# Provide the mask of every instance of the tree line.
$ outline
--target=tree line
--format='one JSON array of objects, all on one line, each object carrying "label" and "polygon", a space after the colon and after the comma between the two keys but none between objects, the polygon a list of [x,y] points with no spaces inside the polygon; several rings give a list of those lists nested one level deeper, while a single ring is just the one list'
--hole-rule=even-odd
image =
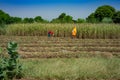
[{"label": "tree line", "polygon": [[97,23],[101,22],[106,23],[120,23],[120,11],[118,11],[113,7],[109,5],[105,5],[98,7],[95,11],[95,12],[90,14],[86,19],[87,22],[93,23]]},{"label": "tree line", "polygon": [[57,18],[53,19],[50,21],[48,21],[44,19],[40,16],[36,16],[35,18],[29,18],[27,17],[23,19],[19,17],[15,17],[11,16],[3,11],[1,9],[0,12],[0,24],[4,24],[19,23],[35,23],[33,22],[42,23],[74,23],[72,22],[77,23],[120,23],[120,11],[118,11],[113,7],[109,5],[105,5],[98,7],[95,11],[95,12],[90,14],[86,19],[79,18],[76,20],[74,20],[72,16],[68,15],[65,13],[61,13]]}]

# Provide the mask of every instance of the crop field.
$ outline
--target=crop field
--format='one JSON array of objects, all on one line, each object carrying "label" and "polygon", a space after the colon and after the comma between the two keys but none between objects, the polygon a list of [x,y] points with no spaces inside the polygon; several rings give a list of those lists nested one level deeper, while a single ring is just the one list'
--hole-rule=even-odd
[{"label": "crop field", "polygon": [[[72,39],[69,37],[53,37],[49,38],[46,36],[0,36],[0,45],[3,49],[3,53],[6,53],[6,46],[9,41],[14,41],[18,43],[19,44],[18,51],[21,56],[22,59],[20,61],[23,65],[24,74],[24,78],[20,80],[119,80],[120,78],[120,39]],[[1,55],[6,55],[4,54],[3,54]]]},{"label": "crop field", "polygon": [[56,24],[51,23],[47,24],[43,23],[34,23],[32,24],[13,24],[5,26],[5,28],[1,28],[0,26],[0,34],[11,36],[13,35],[18,36],[46,36],[48,31],[51,30],[53,31],[56,37],[71,37],[71,33],[73,26],[76,26],[77,28],[77,38],[82,39],[120,39],[120,25],[118,24],[87,24],[89,23],[85,24],[71,24],[73,23],[69,24],[71,23],[67,24],[69,23],[65,24],[60,24],[56,23]]},{"label": "crop field", "polygon": [[[119,80],[120,78],[120,29],[119,25],[115,24],[77,24],[77,30],[78,34],[76,39],[72,39],[71,36],[71,32],[73,24],[21,24],[10,24],[12,25],[7,25],[7,27],[0,34],[3,34],[1,35],[0,36],[0,46],[2,49],[2,54],[0,54],[0,56],[4,56],[3,55],[7,57],[7,51],[6,47],[8,42],[13,41],[17,42],[19,46],[18,47],[18,53],[20,54],[21,60],[20,58],[20,63],[23,64],[23,68],[24,76],[22,80]],[[47,37],[47,33],[49,29],[55,32],[55,36],[53,37]],[[84,26],[86,27],[81,27]]]},{"label": "crop field", "polygon": [[1,47],[5,47],[9,41],[16,41],[19,45],[19,51],[18,51],[21,55],[22,58],[69,58],[73,57],[78,58],[82,56],[87,56],[85,57],[91,56],[95,56],[112,57],[120,57],[120,39],[73,39],[66,37],[53,37],[49,38],[44,36],[43,37],[35,36],[0,36],[1,40],[0,41],[0,45]]}]

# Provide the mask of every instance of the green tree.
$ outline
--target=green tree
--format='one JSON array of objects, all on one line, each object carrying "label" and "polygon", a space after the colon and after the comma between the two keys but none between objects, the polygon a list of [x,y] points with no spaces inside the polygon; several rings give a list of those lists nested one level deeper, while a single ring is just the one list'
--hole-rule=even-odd
[{"label": "green tree", "polygon": [[65,23],[66,21],[66,15],[67,14],[63,13],[59,16],[57,21],[59,21],[61,23]]},{"label": "green tree", "polygon": [[118,11],[114,13],[113,18],[112,18],[114,23],[120,23],[120,11]]},{"label": "green tree", "polygon": [[18,17],[10,17],[10,23],[21,23],[22,22],[22,18]]},{"label": "green tree", "polygon": [[6,13],[1,10],[0,11],[0,24],[9,24],[10,22],[10,18],[9,14]]},{"label": "green tree", "polygon": [[60,23],[60,20],[57,18],[53,19],[52,18],[51,23]]},{"label": "green tree", "polygon": [[95,17],[95,13],[91,13],[86,19],[87,22],[92,23],[97,23],[98,21]]},{"label": "green tree", "polygon": [[107,18],[112,18],[112,17],[115,12],[115,8],[114,8],[111,6],[107,5],[103,5],[103,6],[98,7],[95,12],[95,18],[97,18],[100,22],[104,19],[102,18],[109,17]]},{"label": "green tree", "polygon": [[112,23],[112,21],[113,23],[112,18],[104,17],[102,21],[102,23]]},{"label": "green tree", "polygon": [[58,18],[52,20],[51,22],[54,23],[69,23],[73,22],[73,17],[69,15],[64,14],[66,13],[61,13]]},{"label": "green tree", "polygon": [[40,16],[36,16],[34,19],[35,22],[42,23],[48,23],[50,21],[45,20]]},{"label": "green tree", "polygon": [[67,13],[61,13],[61,15],[59,15],[58,19],[61,19],[65,18],[66,14]]},{"label": "green tree", "polygon": [[32,18],[24,18],[23,22],[26,23],[33,23],[34,21],[34,19]]},{"label": "green tree", "polygon": [[44,21],[41,16],[36,16],[34,19],[35,22],[43,22]]},{"label": "green tree", "polygon": [[72,19],[73,21],[73,17],[69,15],[68,15],[66,16],[65,17],[65,22],[69,23],[73,22]]},{"label": "green tree", "polygon": [[85,23],[86,21],[84,19],[78,18],[77,21],[77,23]]}]

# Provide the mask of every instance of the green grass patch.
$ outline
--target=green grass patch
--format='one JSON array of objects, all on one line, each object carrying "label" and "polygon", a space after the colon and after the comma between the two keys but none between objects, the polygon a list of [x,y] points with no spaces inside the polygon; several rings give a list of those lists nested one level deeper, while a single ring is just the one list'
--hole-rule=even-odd
[{"label": "green grass patch", "polygon": [[97,80],[102,80],[100,79],[104,80],[104,79],[106,80],[113,79],[117,80],[120,79],[120,59],[118,58],[104,59],[106,58],[68,58],[70,59],[66,58],[54,58],[50,59],[24,59],[20,61],[23,63],[23,68],[25,76],[25,78],[32,78],[46,80],[84,80],[88,79]]}]

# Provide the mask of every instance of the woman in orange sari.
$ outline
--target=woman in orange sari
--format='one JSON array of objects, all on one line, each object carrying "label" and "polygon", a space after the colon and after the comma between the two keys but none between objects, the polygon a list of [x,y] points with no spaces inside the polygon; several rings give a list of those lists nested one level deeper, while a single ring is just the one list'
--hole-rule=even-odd
[{"label": "woman in orange sari", "polygon": [[72,38],[76,38],[77,30],[75,25],[72,31]]}]

